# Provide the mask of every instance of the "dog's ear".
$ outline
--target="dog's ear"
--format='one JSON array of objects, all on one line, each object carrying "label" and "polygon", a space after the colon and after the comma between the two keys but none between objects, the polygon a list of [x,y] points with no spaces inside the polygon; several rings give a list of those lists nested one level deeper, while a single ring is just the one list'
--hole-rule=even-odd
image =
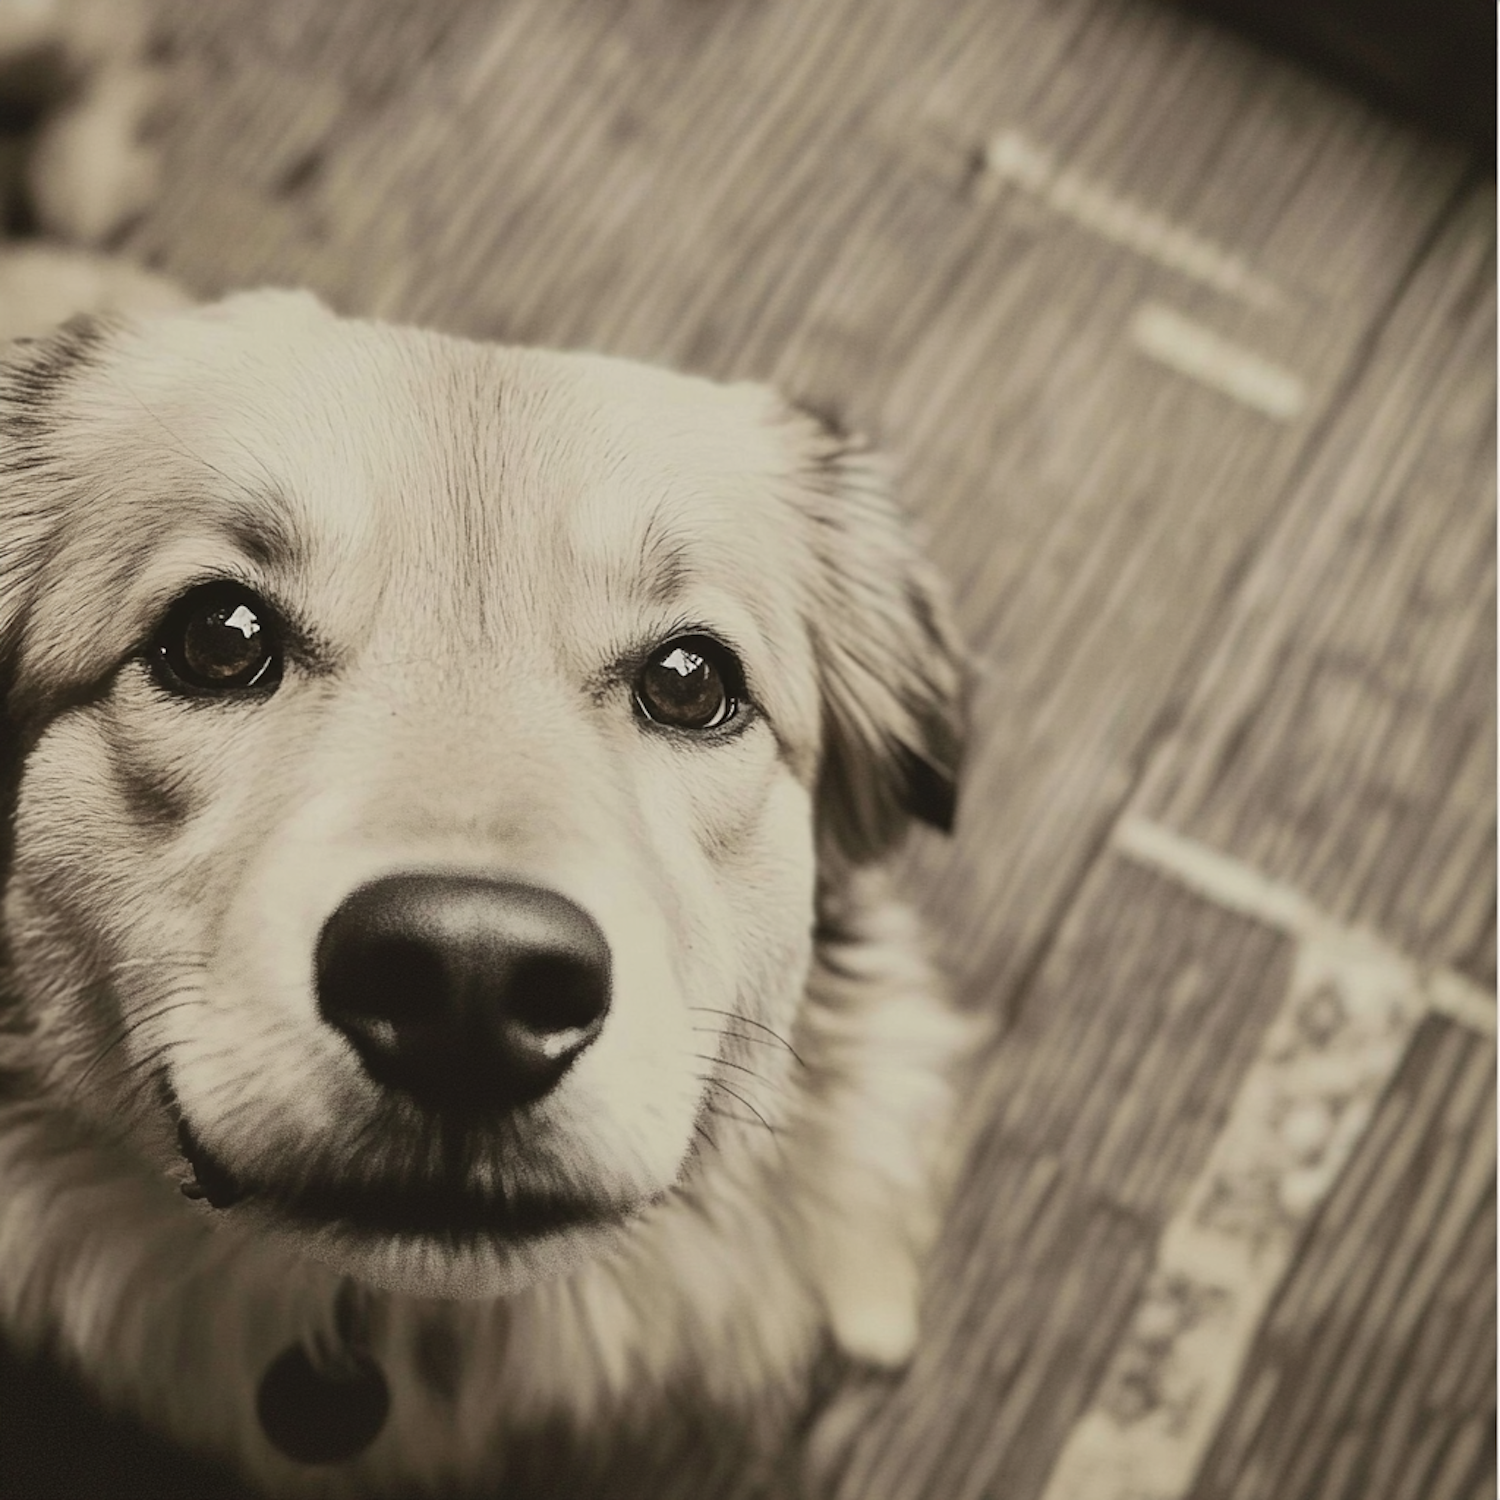
[{"label": "dog's ear", "polygon": [[[85,315],[74,319],[44,337],[17,339],[0,345],[0,693],[5,693],[21,630],[42,567],[49,552],[59,516],[47,500],[56,483],[49,485],[47,471],[57,463],[51,452],[55,405],[62,389],[78,370],[93,360],[111,333],[111,320]],[[6,705],[0,697],[0,714]]]},{"label": "dog's ear", "polygon": [[77,369],[91,359],[110,331],[103,320],[81,316],[44,337],[15,339],[0,344],[0,884],[9,865],[11,820],[23,746],[15,702],[15,668],[24,626],[57,528],[58,516],[49,499],[56,486],[47,473],[55,464],[49,442],[57,393]]},{"label": "dog's ear", "polygon": [[913,528],[892,501],[886,466],[866,443],[821,415],[800,407],[795,410],[809,458],[799,499],[807,518],[816,567],[808,623],[817,658],[824,719],[824,749],[818,788],[820,832],[853,861],[868,862],[889,851],[912,817],[948,832],[953,824],[966,721],[968,672],[941,582],[916,545]]}]

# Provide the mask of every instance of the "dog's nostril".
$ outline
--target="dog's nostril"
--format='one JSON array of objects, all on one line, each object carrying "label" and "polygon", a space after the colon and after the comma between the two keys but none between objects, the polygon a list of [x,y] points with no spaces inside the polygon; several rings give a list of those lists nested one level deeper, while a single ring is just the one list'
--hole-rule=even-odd
[{"label": "dog's nostril", "polygon": [[521,958],[514,966],[510,979],[511,998],[507,1013],[512,1021],[538,1035],[562,1035],[595,1025],[607,1007],[607,973],[574,953],[540,953]]},{"label": "dog's nostril", "polygon": [[440,998],[446,979],[441,953],[432,945],[405,937],[378,937],[346,944],[337,962],[328,966],[326,986],[337,1009],[346,1016],[397,1024],[417,1024],[434,1019],[443,1009]]},{"label": "dog's nostril", "polygon": [[518,883],[466,875],[404,874],[377,880],[353,892],[326,922],[318,946],[315,974],[322,1017],[350,1039],[370,1075],[437,1108],[510,1108],[548,1092],[601,1030],[610,1000],[610,954],[601,930],[581,908],[557,893]]}]

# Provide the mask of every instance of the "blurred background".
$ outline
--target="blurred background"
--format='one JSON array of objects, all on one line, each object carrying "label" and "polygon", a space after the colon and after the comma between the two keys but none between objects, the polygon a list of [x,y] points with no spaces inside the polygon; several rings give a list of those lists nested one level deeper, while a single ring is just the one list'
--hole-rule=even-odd
[{"label": "blurred background", "polygon": [[[1494,9],[1478,0],[504,0],[151,0],[160,191],[117,246],[203,295],[266,282],[309,285],[342,311],[424,323],[474,337],[586,346],[720,376],[770,380],[874,436],[892,454],[976,654],[974,735],[957,841],[922,840],[905,870],[964,1005],[998,1022],[970,1090],[957,1194],[929,1286],[923,1347],[900,1381],[827,1369],[810,1406],[819,1496],[866,1500],[1468,1500],[1494,1494],[1494,416]],[[85,1421],[40,1371],[7,1366],[5,1482],[14,1494],[208,1494],[211,1482],[121,1429]],[[629,1469],[556,1494],[736,1495],[732,1444],[704,1430],[704,1471],[678,1484]]]}]

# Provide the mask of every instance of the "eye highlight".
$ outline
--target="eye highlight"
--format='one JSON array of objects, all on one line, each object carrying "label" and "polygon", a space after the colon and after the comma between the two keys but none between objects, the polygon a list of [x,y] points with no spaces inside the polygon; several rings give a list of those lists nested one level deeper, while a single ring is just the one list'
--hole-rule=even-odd
[{"label": "eye highlight", "polygon": [[247,692],[268,693],[280,683],[283,667],[282,628],[276,612],[248,586],[222,579],[192,588],[171,605],[151,641],[147,654],[159,685],[180,696],[230,696]]},{"label": "eye highlight", "polygon": [[654,724],[697,732],[721,728],[737,715],[744,692],[743,672],[735,655],[717,641],[699,634],[674,638],[657,647],[643,665],[633,685],[637,710]]}]

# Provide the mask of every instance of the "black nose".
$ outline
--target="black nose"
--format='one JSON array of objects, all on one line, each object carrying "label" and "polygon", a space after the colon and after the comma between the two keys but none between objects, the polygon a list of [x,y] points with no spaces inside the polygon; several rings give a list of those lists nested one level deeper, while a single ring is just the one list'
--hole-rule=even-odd
[{"label": "black nose", "polygon": [[410,873],[383,877],[353,891],[326,921],[316,950],[316,983],[320,1014],[351,1041],[371,1076],[438,1109],[507,1109],[547,1093],[601,1030],[610,1000],[610,954],[604,935],[586,911],[557,893],[529,885],[470,875]]}]

